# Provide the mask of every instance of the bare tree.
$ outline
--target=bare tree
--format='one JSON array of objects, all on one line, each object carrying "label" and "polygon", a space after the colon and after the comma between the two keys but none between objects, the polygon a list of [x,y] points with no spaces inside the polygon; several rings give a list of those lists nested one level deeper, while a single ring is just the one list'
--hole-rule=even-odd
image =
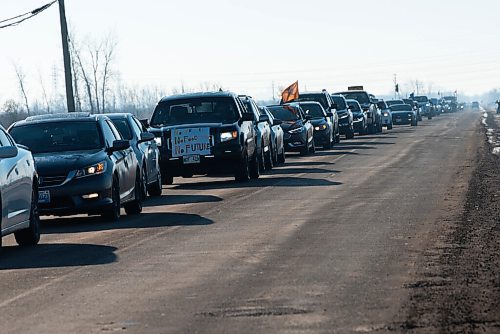
[{"label": "bare tree", "polygon": [[39,80],[42,92],[42,96],[45,103],[46,111],[46,113],[50,113],[50,101],[49,101],[45,86],[45,84],[42,76],[39,70],[38,72]]},{"label": "bare tree", "polygon": [[[83,79],[88,103],[92,114],[95,110],[93,98],[92,87],[92,81],[86,69],[85,63],[82,56],[81,52],[81,48],[76,39],[76,38],[73,32],[70,39],[70,51],[72,55],[74,69],[76,81]],[[82,110],[81,105],[79,110]]]},{"label": "bare tree", "polygon": [[[108,86],[110,79],[112,75],[112,70],[111,66],[114,59],[117,43],[115,39],[110,35],[103,41],[101,45],[101,49],[103,54],[102,76],[101,83],[101,97],[102,109],[101,107],[102,112],[105,112],[106,106],[106,94],[108,90]],[[95,83],[97,84],[97,80]]]},{"label": "bare tree", "polygon": [[14,64],[14,67],[18,81],[20,91],[24,99],[25,105],[25,106],[28,116],[30,115],[30,110],[26,91],[25,86],[25,75],[22,69],[18,64]]},{"label": "bare tree", "polygon": [[99,90],[99,76],[100,56],[102,44],[91,43],[94,45],[89,44],[87,46],[88,51],[90,56],[93,76],[93,85],[96,103],[97,113],[100,113]]}]

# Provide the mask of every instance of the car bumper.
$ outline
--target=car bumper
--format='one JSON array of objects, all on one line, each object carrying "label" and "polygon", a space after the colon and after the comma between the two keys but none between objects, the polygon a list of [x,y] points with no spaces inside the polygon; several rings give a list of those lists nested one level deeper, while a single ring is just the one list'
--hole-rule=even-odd
[{"label": "car bumper", "polygon": [[285,133],[284,136],[284,141],[285,151],[300,151],[304,149],[304,148],[308,146],[307,137],[305,133],[293,134]]},{"label": "car bumper", "polygon": [[382,116],[382,124],[384,125],[388,125],[392,124],[392,118],[388,116]]},{"label": "car bumper", "polygon": [[339,125],[339,133],[343,135],[345,135],[348,131],[350,127],[349,122],[347,121],[345,122],[340,122]]},{"label": "car bumper", "polygon": [[317,130],[316,132],[315,130],[313,135],[315,144],[321,145],[323,144],[327,144],[330,140],[331,138],[330,131],[326,130]]}]

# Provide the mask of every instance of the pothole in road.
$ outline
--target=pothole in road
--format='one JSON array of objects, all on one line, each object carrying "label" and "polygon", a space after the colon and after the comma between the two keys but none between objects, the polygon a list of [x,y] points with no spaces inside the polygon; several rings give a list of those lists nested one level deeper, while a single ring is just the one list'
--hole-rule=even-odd
[{"label": "pothole in road", "polygon": [[310,313],[313,311],[306,309],[295,308],[293,307],[279,306],[277,307],[251,307],[231,308],[198,313],[197,315],[205,317],[213,317],[217,318],[228,317],[264,317],[275,316],[298,315]]}]

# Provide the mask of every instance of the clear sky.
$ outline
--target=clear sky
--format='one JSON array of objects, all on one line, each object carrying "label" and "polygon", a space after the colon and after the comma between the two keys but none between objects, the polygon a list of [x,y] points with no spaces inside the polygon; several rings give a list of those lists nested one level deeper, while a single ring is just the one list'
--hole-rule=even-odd
[{"label": "clear sky", "polygon": [[[257,0],[248,1],[224,0],[201,1],[125,0],[66,0],[67,17],[72,29],[79,38],[100,38],[112,32],[118,41],[116,68],[121,74],[120,79],[129,84],[159,86],[167,90],[184,85],[198,89],[203,82],[219,82],[224,88],[263,99],[271,97],[273,80],[277,86],[284,86],[298,79],[301,89],[315,90],[325,88],[332,92],[361,84],[375,94],[386,94],[392,92],[394,72],[402,84],[411,80],[419,80],[432,85],[434,90],[445,89],[477,94],[500,87],[500,0],[418,0],[362,0],[352,1],[320,0],[299,1]],[[63,83],[54,83],[53,70],[62,70],[62,60],[58,9],[56,4],[38,16],[15,27],[0,30],[0,103],[11,97],[19,98],[13,63],[19,64],[26,73],[29,95],[34,96],[40,93],[40,76],[49,88]],[[0,0],[0,20],[37,8],[50,0]]]}]

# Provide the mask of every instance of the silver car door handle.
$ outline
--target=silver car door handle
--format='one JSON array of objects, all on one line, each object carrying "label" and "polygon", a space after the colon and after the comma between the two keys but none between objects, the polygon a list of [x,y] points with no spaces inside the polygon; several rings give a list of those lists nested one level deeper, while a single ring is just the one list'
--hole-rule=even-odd
[{"label": "silver car door handle", "polygon": [[15,168],[15,171],[18,176],[19,174],[18,168]]}]

